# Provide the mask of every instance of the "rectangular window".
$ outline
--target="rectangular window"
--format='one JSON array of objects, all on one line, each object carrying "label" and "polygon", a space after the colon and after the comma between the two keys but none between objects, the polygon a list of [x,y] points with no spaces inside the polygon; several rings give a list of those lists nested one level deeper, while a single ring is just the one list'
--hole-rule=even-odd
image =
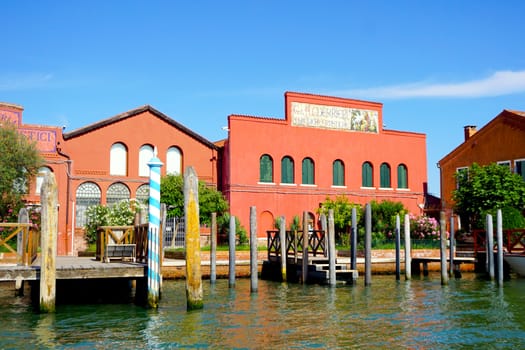
[{"label": "rectangular window", "polygon": [[521,159],[519,160],[515,160],[515,172],[520,175],[525,181],[525,159]]},{"label": "rectangular window", "polygon": [[507,166],[510,170],[511,168],[511,162],[509,161],[498,161],[497,163],[498,165]]},{"label": "rectangular window", "polygon": [[465,179],[468,179],[468,167],[461,167],[456,169],[456,174],[457,172],[456,179],[456,189],[459,189],[460,185],[460,182]]}]

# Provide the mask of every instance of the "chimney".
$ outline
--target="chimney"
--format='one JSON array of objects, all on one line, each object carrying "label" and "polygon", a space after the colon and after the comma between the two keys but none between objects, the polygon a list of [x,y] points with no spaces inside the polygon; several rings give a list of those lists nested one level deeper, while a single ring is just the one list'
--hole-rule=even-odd
[{"label": "chimney", "polygon": [[464,137],[465,141],[466,141],[475,134],[477,130],[476,126],[472,125],[468,125],[464,127]]}]

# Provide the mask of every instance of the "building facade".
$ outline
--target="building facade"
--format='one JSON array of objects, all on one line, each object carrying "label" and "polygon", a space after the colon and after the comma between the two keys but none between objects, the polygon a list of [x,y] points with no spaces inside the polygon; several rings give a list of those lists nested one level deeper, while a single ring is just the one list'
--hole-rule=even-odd
[{"label": "building facade", "polygon": [[440,170],[441,194],[443,209],[449,212],[453,209],[455,203],[452,198],[453,192],[456,188],[456,173],[467,169],[474,163],[484,166],[495,163],[507,166],[525,178],[525,112],[504,110],[478,131],[475,126],[465,126],[464,131],[465,138],[463,143],[457,147],[438,162]]},{"label": "building facade", "polygon": [[228,119],[229,134],[223,149],[223,182],[221,187],[230,204],[232,214],[239,218],[244,227],[249,228],[250,206],[257,208],[258,237],[265,237],[265,231],[273,228],[277,218],[284,215],[288,225],[295,215],[301,217],[307,211],[313,226],[317,225],[317,209],[328,197],[347,196],[350,202],[363,204],[372,200],[380,201],[384,200],[401,201],[412,213],[421,214],[424,205],[427,180],[426,134],[383,129],[382,104],[378,103],[300,93],[286,92],[285,97],[285,118],[281,119],[236,115],[230,115]]},{"label": "building facade", "polygon": [[84,230],[87,206],[98,204],[111,204],[124,199],[135,199],[145,201],[149,198],[149,168],[147,164],[156,150],[157,156],[163,163],[161,174],[180,174],[186,166],[193,166],[201,180],[211,184],[217,184],[217,146],[150,106],[146,105],[73,131],[64,133],[62,128],[30,125],[22,124],[22,107],[4,104],[0,108],[1,116],[17,117],[19,131],[25,134],[29,140],[36,141],[46,163],[39,171],[39,176],[30,187],[26,199],[29,205],[40,205],[40,185],[46,172],[53,172],[57,180],[59,205],[58,234],[58,255],[70,255],[85,247]]},{"label": "building facade", "polygon": [[164,163],[160,174],[180,174],[188,166],[194,167],[200,179],[222,191],[229,202],[231,214],[237,216],[244,228],[249,228],[250,206],[256,206],[258,218],[258,237],[264,238],[266,230],[274,228],[275,219],[284,215],[289,223],[295,215],[301,217],[303,212],[309,213],[311,224],[316,226],[318,217],[316,211],[327,198],[346,196],[351,202],[363,204],[373,200],[401,201],[413,213],[422,213],[425,203],[427,175],[426,148],[426,134],[383,129],[382,103],[300,93],[286,92],[285,97],[285,119],[234,115],[228,117],[228,139],[213,143],[148,105],[140,107],[69,132],[57,127],[22,124],[22,107],[9,104],[0,104],[0,116],[4,119],[12,119],[22,133],[36,142],[46,162],[27,194],[28,205],[40,205],[39,187],[46,172],[53,172],[57,180],[59,201],[59,223],[58,254],[71,256],[86,245],[83,234],[86,221],[86,208],[96,204],[111,204],[123,199],[146,200],[149,194],[147,162],[151,159],[156,149],[158,158]]}]

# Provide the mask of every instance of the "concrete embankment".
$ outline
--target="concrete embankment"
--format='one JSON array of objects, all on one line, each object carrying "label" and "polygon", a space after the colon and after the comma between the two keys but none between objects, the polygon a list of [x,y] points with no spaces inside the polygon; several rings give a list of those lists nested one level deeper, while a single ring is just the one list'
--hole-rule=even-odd
[{"label": "concrete embankment", "polygon": [[[395,273],[395,250],[372,250],[372,274],[391,274]],[[163,278],[168,279],[176,279],[185,278],[186,272],[185,261],[183,256],[175,256],[167,254],[163,262],[162,270]],[[236,265],[235,272],[237,277],[250,277],[250,251],[236,251]],[[229,251],[218,251],[216,269],[217,278],[227,278],[229,269],[228,263],[229,259]],[[201,252],[201,267],[202,277],[205,279],[209,278],[210,272],[210,252]],[[440,253],[439,249],[416,249],[412,251],[412,257],[439,257]],[[261,272],[262,266],[262,262],[267,259],[267,252],[262,251],[258,253],[258,271]],[[357,262],[357,268],[361,276],[364,272],[364,258],[358,255]],[[342,263],[349,263],[349,256],[343,252],[339,252],[337,260]],[[461,264],[461,272],[474,271],[474,264]],[[440,271],[440,263],[429,263],[428,267],[430,271]],[[401,270],[405,271],[404,262],[404,255],[401,251]]]}]

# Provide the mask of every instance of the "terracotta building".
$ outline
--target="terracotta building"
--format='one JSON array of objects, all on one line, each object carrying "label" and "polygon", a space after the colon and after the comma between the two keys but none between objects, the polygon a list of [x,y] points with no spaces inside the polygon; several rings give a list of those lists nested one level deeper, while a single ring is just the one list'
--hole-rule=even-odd
[{"label": "terracotta building", "polygon": [[32,185],[27,197],[28,204],[39,205],[39,186],[46,170],[53,172],[57,180],[59,201],[58,255],[72,254],[86,245],[83,235],[87,207],[94,204],[111,204],[123,199],[135,198],[139,200],[147,200],[149,193],[149,169],[146,163],[152,158],[155,147],[158,152],[157,156],[165,164],[161,169],[162,176],[168,173],[179,174],[186,166],[193,165],[201,180],[213,184],[217,184],[217,148],[214,144],[148,105],[115,116],[67,133],[62,133],[62,128],[28,125],[22,123],[22,107],[4,104],[0,108],[0,115],[16,119],[20,131],[36,142],[47,164],[40,169],[40,176]]},{"label": "terracotta building", "polygon": [[383,129],[382,103],[378,103],[300,93],[287,92],[285,96],[285,119],[257,117],[231,114],[228,119],[229,134],[224,146],[223,178],[222,189],[230,204],[232,215],[238,216],[244,227],[249,228],[249,218],[250,206],[256,206],[258,218],[258,237],[264,237],[266,230],[273,229],[275,220],[284,214],[288,225],[295,215],[301,217],[304,211],[308,211],[312,225],[316,225],[316,210],[327,197],[334,199],[339,195],[347,196],[351,202],[363,204],[372,200],[385,200],[400,201],[413,213],[420,214],[424,205],[427,179],[426,144],[426,134]]},{"label": "terracotta building", "polygon": [[441,188],[441,194],[443,209],[450,212],[454,205],[452,198],[452,193],[456,188],[455,174],[459,171],[464,171],[474,163],[481,165],[488,165],[492,163],[496,163],[507,166],[525,178],[525,112],[504,110],[478,131],[475,126],[464,126],[464,142],[457,147],[438,162],[440,170]]}]

